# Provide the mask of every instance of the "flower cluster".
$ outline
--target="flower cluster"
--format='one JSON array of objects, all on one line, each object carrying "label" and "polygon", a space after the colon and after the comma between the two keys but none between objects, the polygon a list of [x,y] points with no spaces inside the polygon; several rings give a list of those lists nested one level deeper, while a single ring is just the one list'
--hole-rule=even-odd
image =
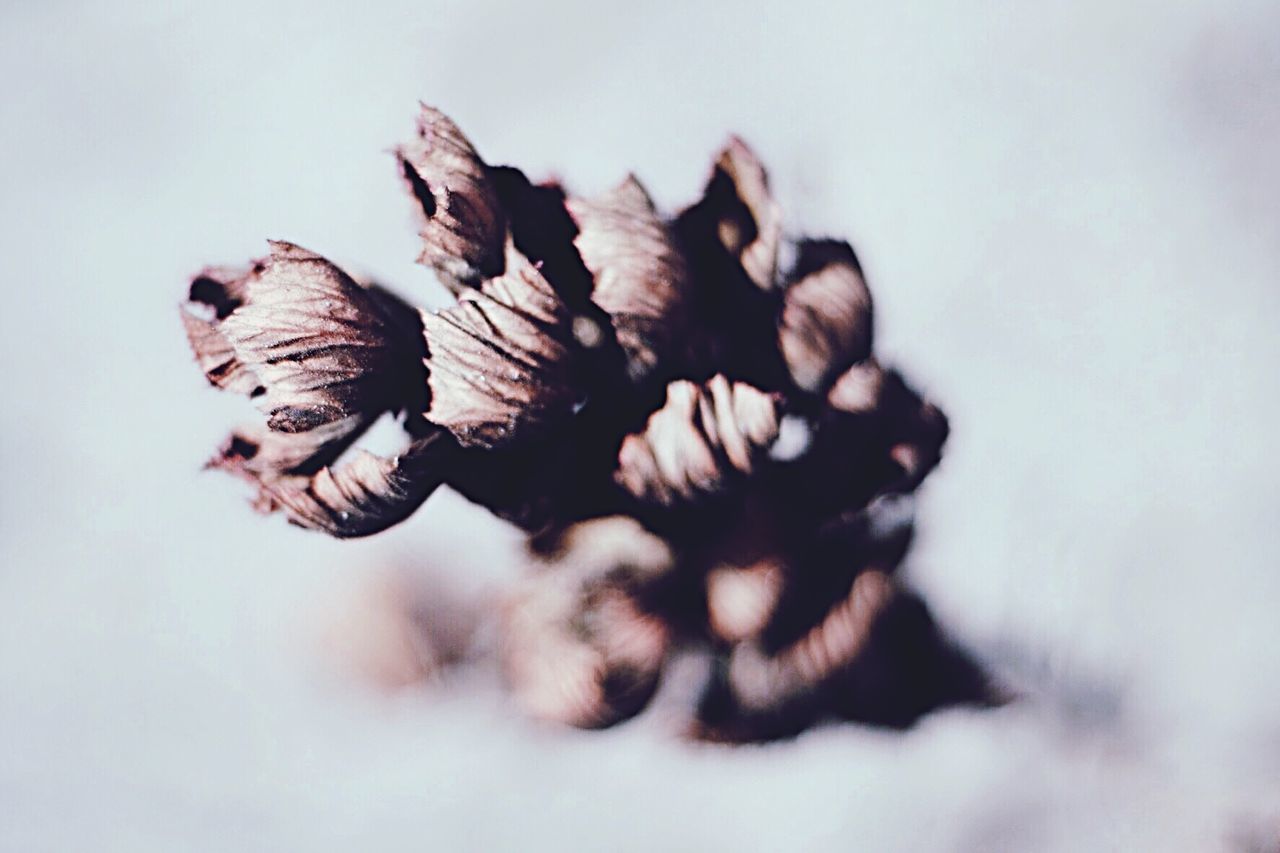
[{"label": "flower cluster", "polygon": [[[504,663],[514,696],[536,716],[591,727],[613,724],[645,707],[673,650],[693,643],[712,650],[716,663],[699,712],[698,732],[711,737],[752,739],[788,733],[828,713],[900,725],[947,699],[980,699],[986,691],[977,670],[939,638],[921,602],[893,580],[912,531],[904,500],[938,463],[948,428],[944,414],[873,357],[873,303],[857,258],[847,242],[788,235],[762,165],[744,142],[732,138],[717,157],[701,198],[670,219],[663,216],[634,176],[597,198],[577,198],[555,183],[534,184],[517,169],[489,165],[448,117],[423,105],[414,137],[394,153],[421,229],[421,259],[454,294],[454,305],[421,313],[384,289],[357,281],[320,256],[284,242],[244,269],[208,268],[193,278],[182,319],[199,365],[212,385],[249,396],[265,416],[265,424],[234,431],[210,463],[252,483],[256,508],[338,537],[368,536],[404,520],[443,483],[528,532],[534,567],[503,605]],[[387,412],[400,414],[407,446],[392,458],[352,448],[372,422]]]}]

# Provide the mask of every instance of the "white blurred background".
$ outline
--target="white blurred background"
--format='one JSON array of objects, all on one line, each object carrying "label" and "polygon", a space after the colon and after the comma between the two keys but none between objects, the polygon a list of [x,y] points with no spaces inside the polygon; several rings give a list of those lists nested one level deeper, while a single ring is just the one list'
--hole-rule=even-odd
[{"label": "white blurred background", "polygon": [[[1280,8],[1271,2],[971,4],[590,4],[506,2],[102,4],[8,2],[0,13],[0,228],[6,276],[0,322],[0,848],[8,850],[1213,850],[1280,850],[1280,461],[1272,437],[1280,418]],[[198,470],[243,408],[207,387],[191,363],[175,309],[194,270],[262,255],[265,237],[290,239],[436,305],[444,294],[414,262],[417,239],[386,148],[409,133],[419,97],[450,112],[488,158],[596,192],[633,169],[668,210],[694,199],[724,134],[742,133],[763,155],[794,230],[850,237],[870,273],[883,351],[944,405],[954,427],[945,462],[925,485],[908,573],[944,625],[1028,697],[1000,711],[935,713],[905,735],[843,725],[759,749],[694,748],[680,742],[663,708],[607,733],[544,731],[511,712],[485,666],[391,695],[363,690],[333,666],[312,637],[374,579],[398,573],[440,590],[435,612],[471,613],[515,570],[517,536],[452,494],[438,494],[408,524],[370,541],[339,543],[251,513],[240,483]]]}]

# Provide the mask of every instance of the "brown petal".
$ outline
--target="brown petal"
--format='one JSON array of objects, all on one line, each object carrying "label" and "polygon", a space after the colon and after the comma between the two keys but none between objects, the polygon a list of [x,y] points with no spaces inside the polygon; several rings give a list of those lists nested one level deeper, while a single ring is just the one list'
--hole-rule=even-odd
[{"label": "brown petal", "polygon": [[626,354],[630,376],[637,379],[649,374],[661,360],[671,357],[684,342],[683,315],[690,278],[682,256],[675,246],[670,231],[657,213],[648,194],[634,176],[629,176],[620,186],[595,199],[568,198],[567,207],[579,231],[574,243],[595,280],[591,299],[611,316],[618,340]]},{"label": "brown petal", "polygon": [[629,518],[611,517],[580,523],[569,530],[556,552],[555,561],[539,566],[535,573],[519,583],[503,609],[503,666],[516,699],[529,714],[544,720],[591,728],[608,726],[636,714],[654,693],[671,640],[671,631],[667,623],[641,603],[646,589],[672,569],[673,557],[668,547]]},{"label": "brown petal", "polygon": [[310,478],[292,477],[262,480],[259,508],[266,512],[280,510],[296,525],[325,532],[339,538],[361,537],[380,532],[404,520],[424,502],[441,482],[449,457],[455,447],[444,433],[434,433],[418,439],[400,456],[385,458],[360,450],[352,459],[336,466],[323,468]]},{"label": "brown petal", "polygon": [[778,338],[783,357],[796,384],[805,391],[818,392],[850,365],[871,355],[872,309],[871,296],[854,253],[847,243],[832,241],[805,241],[800,244],[798,257],[792,280],[785,293],[783,310],[778,329]]},{"label": "brown petal", "polygon": [[257,378],[239,359],[220,327],[223,320],[244,303],[244,283],[251,276],[261,271],[257,264],[246,268],[208,267],[192,278],[187,301],[180,313],[185,332],[198,364],[208,381],[216,387],[251,396],[264,392]]},{"label": "brown petal", "polygon": [[465,287],[478,285],[481,280],[501,273],[503,266],[503,248],[507,227],[506,216],[488,174],[487,167],[469,141],[449,118],[439,111],[423,103],[418,120],[416,138],[394,150],[407,187],[416,200],[422,223],[420,233],[424,246],[418,261],[436,270],[444,284],[456,292]]},{"label": "brown petal", "polygon": [[583,393],[575,381],[571,363],[575,348],[573,316],[533,264],[511,249],[505,275],[485,283],[481,289],[466,292],[456,305],[423,317],[427,350],[426,362],[431,399],[426,414],[428,420],[451,431],[463,446],[494,447],[535,434],[570,415]]},{"label": "brown petal", "polygon": [[731,383],[719,374],[701,387],[683,379],[669,384],[666,404],[651,416],[644,432],[627,436],[621,446],[615,480],[637,498],[664,504],[721,490],[733,474],[750,474],[755,460],[778,435],[777,402],[772,396],[740,382]]},{"label": "brown petal", "polygon": [[762,290],[772,289],[775,284],[778,251],[781,238],[781,210],[770,193],[766,171],[754,152],[739,137],[730,138],[715,162],[711,179],[698,206],[701,210],[699,217],[712,232],[706,236],[719,242],[730,255],[738,260],[749,279]]}]

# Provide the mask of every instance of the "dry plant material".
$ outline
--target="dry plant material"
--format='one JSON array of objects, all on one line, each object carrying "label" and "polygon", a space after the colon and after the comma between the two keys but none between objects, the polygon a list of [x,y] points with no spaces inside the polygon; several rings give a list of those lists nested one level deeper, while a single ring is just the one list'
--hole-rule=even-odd
[{"label": "dry plant material", "polygon": [[[949,427],[941,411],[873,357],[873,303],[861,265],[847,242],[789,236],[762,162],[742,140],[732,137],[715,159],[701,198],[666,218],[634,175],[601,196],[580,199],[555,183],[535,184],[513,167],[489,165],[447,115],[423,105],[413,137],[393,151],[423,240],[419,258],[457,298],[433,313],[416,310],[382,288],[359,282],[319,255],[284,242],[245,268],[208,268],[193,278],[182,317],[198,365],[212,385],[251,398],[265,419],[234,431],[210,463],[252,483],[254,507],[341,538],[373,534],[406,519],[439,485],[448,485],[529,532],[532,566],[502,605],[502,659],[514,698],[535,717],[585,727],[608,726],[641,711],[655,691],[672,648],[700,646],[718,661],[692,730],[711,739],[751,740],[790,734],[829,714],[899,725],[946,701],[981,700],[988,694],[981,673],[939,636],[921,602],[893,578],[911,533],[901,505],[938,463]],[[383,458],[353,446],[385,412],[398,417],[406,436],[402,452]]]}]

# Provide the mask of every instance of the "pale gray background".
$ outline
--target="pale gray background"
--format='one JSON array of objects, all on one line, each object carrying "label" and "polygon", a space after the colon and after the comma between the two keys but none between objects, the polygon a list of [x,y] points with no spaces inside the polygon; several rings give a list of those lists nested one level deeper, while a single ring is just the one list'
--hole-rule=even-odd
[{"label": "pale gray background", "polygon": [[[0,321],[0,848],[16,850],[442,850],[457,849],[1274,850],[1280,834],[1280,618],[1276,372],[1280,355],[1280,9],[1272,2],[973,4],[667,4],[415,3],[7,3],[0,17],[0,225],[6,279]],[[605,734],[543,732],[510,712],[486,669],[390,699],[360,690],[325,667],[308,641],[315,605],[389,565],[454,583],[456,600],[482,604],[513,570],[514,536],[453,495],[441,494],[403,528],[368,542],[337,543],[249,513],[240,484],[197,470],[244,408],[206,388],[190,362],[175,310],[189,272],[262,254],[265,237],[288,238],[435,303],[442,293],[413,261],[416,239],[386,148],[409,132],[418,97],[450,111],[488,157],[599,191],[634,169],[669,210],[693,198],[725,132],[741,132],[764,156],[794,228],[853,238],[875,288],[881,347],[942,401],[955,426],[945,462],[922,493],[922,535],[907,572],[949,627],[1032,696],[998,713],[939,713],[906,735],[843,726],[763,749],[690,749],[668,735],[676,720],[662,711]]]}]

